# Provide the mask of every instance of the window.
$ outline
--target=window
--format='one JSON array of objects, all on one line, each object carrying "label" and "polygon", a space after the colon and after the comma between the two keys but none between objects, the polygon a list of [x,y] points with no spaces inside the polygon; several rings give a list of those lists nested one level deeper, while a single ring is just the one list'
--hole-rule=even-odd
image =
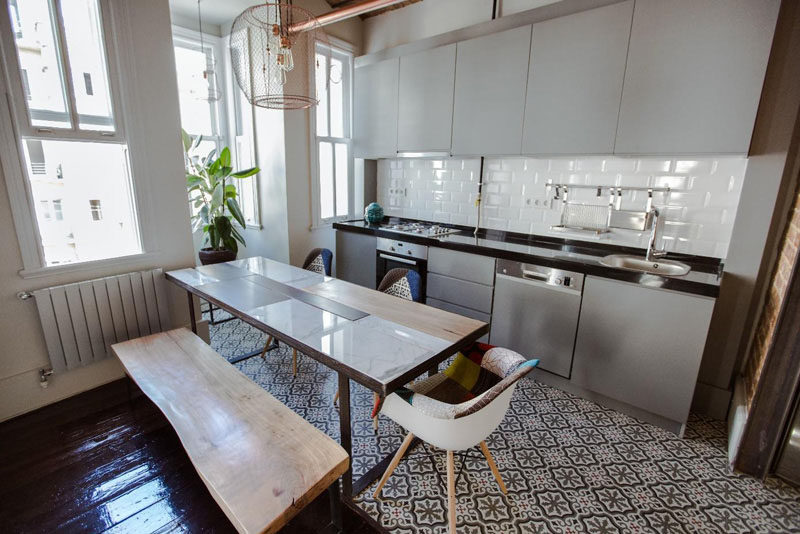
[{"label": "window", "polygon": [[[200,33],[173,26],[173,38],[178,79],[182,127],[192,136],[204,135],[198,151],[201,155],[228,145],[232,153],[235,169],[240,170],[257,166],[254,145],[253,108],[233,81],[230,69],[226,71],[221,64],[228,59],[223,40],[211,35],[203,34],[201,43]],[[258,212],[258,175],[233,181],[239,195],[239,202],[247,227],[260,228],[260,220]],[[225,71],[231,78],[227,80],[223,75]],[[230,89],[224,92],[220,88],[224,86]]]},{"label": "window", "polygon": [[204,43],[201,49],[200,42],[188,37],[177,36],[173,38],[178,82],[181,123],[183,129],[192,136],[203,135],[203,141],[198,148],[201,153],[208,153],[212,150],[221,150],[225,144],[223,129],[225,124],[223,104],[216,84],[215,63],[219,53],[212,44]]},{"label": "window", "polygon": [[102,212],[101,204],[100,200],[95,199],[93,200],[89,200],[90,209],[92,221],[99,221],[103,219]]},{"label": "window", "polygon": [[54,199],[52,202],[53,208],[53,212],[55,220],[59,221],[63,221],[62,199]]},{"label": "window", "polygon": [[4,141],[0,147],[4,154],[21,154],[16,168],[5,158],[4,167],[15,171],[5,173],[20,185],[11,187],[15,219],[22,221],[17,230],[26,270],[34,271],[52,266],[128,256],[143,253],[125,134],[115,98],[118,81],[111,74],[115,71],[108,58],[116,57],[109,51],[114,42],[110,35],[112,25],[103,17],[109,14],[107,0],[7,0],[5,14],[0,13],[0,47],[7,62],[8,86],[12,102],[12,115],[17,127],[16,148]]},{"label": "window", "polygon": [[340,49],[317,44],[315,81],[319,100],[314,117],[316,140],[315,144],[317,169],[315,180],[315,225],[352,217],[353,165],[350,122],[352,66],[352,55]]}]

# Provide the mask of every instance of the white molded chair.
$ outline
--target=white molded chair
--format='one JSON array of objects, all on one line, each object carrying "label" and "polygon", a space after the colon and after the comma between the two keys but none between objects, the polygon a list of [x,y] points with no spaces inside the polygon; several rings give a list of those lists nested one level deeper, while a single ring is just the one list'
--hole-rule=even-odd
[{"label": "white molded chair", "polygon": [[380,408],[380,412],[395,421],[409,432],[380,481],[374,494],[377,500],[383,487],[399,463],[415,436],[436,447],[447,450],[448,519],[450,534],[456,533],[455,498],[454,452],[468,449],[479,445],[502,492],[507,491],[496,465],[484,440],[499,426],[505,416],[517,382],[538,364],[538,360],[529,360],[510,350],[479,343],[475,343],[470,349],[457,355],[453,363],[444,371],[397,391],[387,397]]}]

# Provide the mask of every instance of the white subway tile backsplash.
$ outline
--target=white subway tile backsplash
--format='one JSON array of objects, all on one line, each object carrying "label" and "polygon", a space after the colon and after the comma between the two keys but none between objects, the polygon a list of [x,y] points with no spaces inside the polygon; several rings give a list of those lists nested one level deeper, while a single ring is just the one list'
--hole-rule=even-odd
[{"label": "white subway tile backsplash", "polygon": [[[546,187],[546,183],[565,183],[623,187],[621,208],[643,211],[647,203],[647,191],[624,191],[625,187],[671,187],[671,193],[653,193],[653,205],[660,208],[666,219],[664,245],[669,250],[724,258],[727,251],[747,163],[744,157],[729,157],[685,159],[593,157],[541,159],[535,158],[487,158],[484,162],[483,201],[481,227],[524,233],[565,236],[549,227],[560,223],[562,202],[553,198],[553,192]],[[480,171],[480,158],[460,159],[452,158],[443,160],[411,159],[380,160],[378,164],[378,201],[390,215],[463,225],[475,225],[477,220],[476,198]],[[614,229],[604,239],[611,243],[645,247],[650,233]],[[569,189],[569,200],[589,204],[608,205],[607,191],[599,198],[594,189]]]}]

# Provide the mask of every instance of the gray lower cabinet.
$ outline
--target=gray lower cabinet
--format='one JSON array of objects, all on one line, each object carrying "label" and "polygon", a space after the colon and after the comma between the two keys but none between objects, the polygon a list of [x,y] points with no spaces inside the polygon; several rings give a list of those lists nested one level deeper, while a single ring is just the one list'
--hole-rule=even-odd
[{"label": "gray lower cabinet", "polygon": [[[426,303],[432,306],[489,323],[491,322],[494,282],[495,258],[445,249],[432,247],[428,251],[428,266],[426,296]],[[489,339],[484,335],[479,341],[485,342]]]},{"label": "gray lower cabinet", "polygon": [[376,254],[377,238],[373,235],[362,234],[351,232],[336,231],[336,249],[334,253],[335,274],[337,278],[369,288],[375,289],[376,277]]},{"label": "gray lower cabinet", "polygon": [[[481,312],[434,298],[430,297],[426,297],[426,304],[433,307],[446,311],[485,322],[490,324],[491,320],[491,314]],[[479,342],[488,343],[489,339],[489,334],[487,334],[478,339]]]},{"label": "gray lower cabinet", "polygon": [[586,276],[571,378],[572,382],[583,388],[642,409],[682,424],[687,420],[715,299],[675,292],[653,289],[634,284]]}]

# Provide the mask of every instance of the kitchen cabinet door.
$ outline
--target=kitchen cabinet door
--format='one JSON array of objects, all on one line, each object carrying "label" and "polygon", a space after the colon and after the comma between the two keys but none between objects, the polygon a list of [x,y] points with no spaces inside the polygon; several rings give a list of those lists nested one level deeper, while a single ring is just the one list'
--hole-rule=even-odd
[{"label": "kitchen cabinet door", "polygon": [[398,137],[398,150],[415,152],[450,151],[451,145],[456,48],[455,43],[406,56],[400,57],[399,88]]},{"label": "kitchen cabinet door", "polygon": [[356,68],[354,74],[354,93],[353,97],[354,117],[353,145],[354,156],[358,158],[371,159],[396,156],[397,148],[397,127],[399,58],[388,59]]},{"label": "kitchen cabinet door", "polygon": [[376,252],[377,238],[373,235],[363,234],[336,230],[336,249],[334,254],[335,276],[340,279],[372,289],[376,288]]},{"label": "kitchen cabinet door", "polygon": [[615,150],[619,154],[642,154],[747,153],[759,101],[780,0],[636,0]]},{"label": "kitchen cabinet door", "polygon": [[453,155],[519,155],[521,150],[522,131],[530,46],[531,26],[525,26],[457,43],[457,52],[452,151]]},{"label": "kitchen cabinet door", "polygon": [[523,154],[609,154],[613,152],[623,83],[633,7],[633,0],[628,1],[534,24],[532,28],[532,40],[522,148]]},{"label": "kitchen cabinet door", "polygon": [[669,291],[653,289],[634,284],[588,276],[585,280],[571,379],[578,386],[680,423],[687,421],[715,299]]}]

